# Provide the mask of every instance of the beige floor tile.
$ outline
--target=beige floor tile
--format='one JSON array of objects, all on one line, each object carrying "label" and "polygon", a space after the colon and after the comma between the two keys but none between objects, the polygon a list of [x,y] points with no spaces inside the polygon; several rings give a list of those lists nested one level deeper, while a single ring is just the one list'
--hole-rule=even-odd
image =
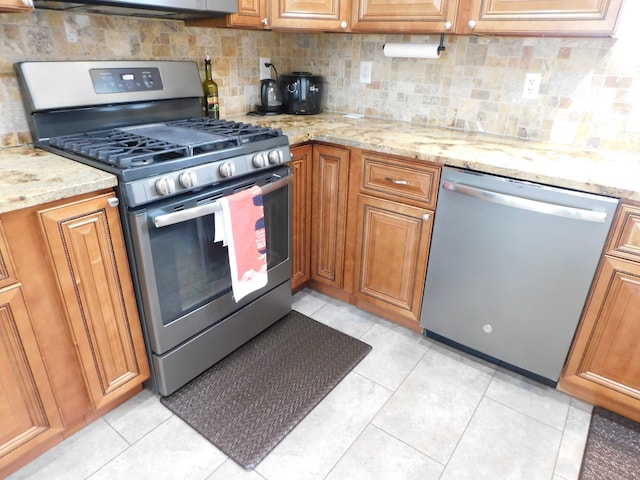
[{"label": "beige floor tile", "polygon": [[444,472],[441,480],[547,480],[552,477],[556,458],[561,439],[561,432],[539,421],[485,397],[480,404]]}]

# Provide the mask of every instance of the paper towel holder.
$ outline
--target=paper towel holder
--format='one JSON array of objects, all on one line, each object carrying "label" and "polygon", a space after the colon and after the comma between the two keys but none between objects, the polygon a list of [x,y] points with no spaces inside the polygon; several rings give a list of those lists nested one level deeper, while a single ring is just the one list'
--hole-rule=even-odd
[{"label": "paper towel holder", "polygon": [[[446,48],[444,45],[444,38],[445,34],[441,32],[440,36],[440,40],[439,44],[437,48],[437,53],[439,56],[441,52],[447,49]],[[384,50],[385,44],[382,45],[382,46]]]},{"label": "paper towel holder", "polygon": [[446,48],[444,45],[444,33],[441,33],[440,37],[440,41],[439,45],[437,49],[438,54],[439,54],[443,51],[447,49]]}]

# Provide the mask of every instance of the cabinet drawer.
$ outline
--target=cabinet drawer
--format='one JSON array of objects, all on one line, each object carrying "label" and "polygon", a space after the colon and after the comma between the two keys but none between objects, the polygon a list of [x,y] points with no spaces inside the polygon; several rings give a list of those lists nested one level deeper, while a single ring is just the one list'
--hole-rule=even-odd
[{"label": "cabinet drawer", "polygon": [[634,261],[640,261],[640,206],[635,206],[627,204],[622,204],[618,213],[617,219],[614,224],[614,228],[607,247],[607,253],[613,255]]},{"label": "cabinet drawer", "polygon": [[11,284],[17,282],[17,278],[13,264],[5,238],[2,226],[0,222],[0,288]]},{"label": "cabinet drawer", "polygon": [[421,165],[396,158],[367,153],[363,153],[363,161],[362,192],[419,205],[431,209],[435,208],[439,179],[440,168],[428,165]]}]

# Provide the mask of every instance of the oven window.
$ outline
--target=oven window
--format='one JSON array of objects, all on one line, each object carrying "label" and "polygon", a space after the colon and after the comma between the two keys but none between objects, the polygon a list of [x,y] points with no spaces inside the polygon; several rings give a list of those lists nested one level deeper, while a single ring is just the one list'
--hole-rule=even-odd
[{"label": "oven window", "polygon": [[[231,291],[231,282],[227,248],[220,242],[214,242],[215,228],[213,215],[208,215],[199,218],[164,227],[151,229],[149,239],[151,247],[157,294],[163,325],[166,325],[195,309]],[[288,188],[282,188],[263,196],[265,226],[267,241],[267,262],[268,270],[287,260],[289,256],[289,203]]]}]

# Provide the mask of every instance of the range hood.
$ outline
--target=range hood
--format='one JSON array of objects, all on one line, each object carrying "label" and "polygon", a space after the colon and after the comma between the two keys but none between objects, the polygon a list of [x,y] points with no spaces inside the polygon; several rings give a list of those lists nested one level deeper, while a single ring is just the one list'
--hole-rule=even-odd
[{"label": "range hood", "polygon": [[51,9],[71,12],[108,14],[171,19],[184,19],[221,16],[238,11],[238,0],[94,0],[68,1],[34,0],[34,4],[37,9]]}]

